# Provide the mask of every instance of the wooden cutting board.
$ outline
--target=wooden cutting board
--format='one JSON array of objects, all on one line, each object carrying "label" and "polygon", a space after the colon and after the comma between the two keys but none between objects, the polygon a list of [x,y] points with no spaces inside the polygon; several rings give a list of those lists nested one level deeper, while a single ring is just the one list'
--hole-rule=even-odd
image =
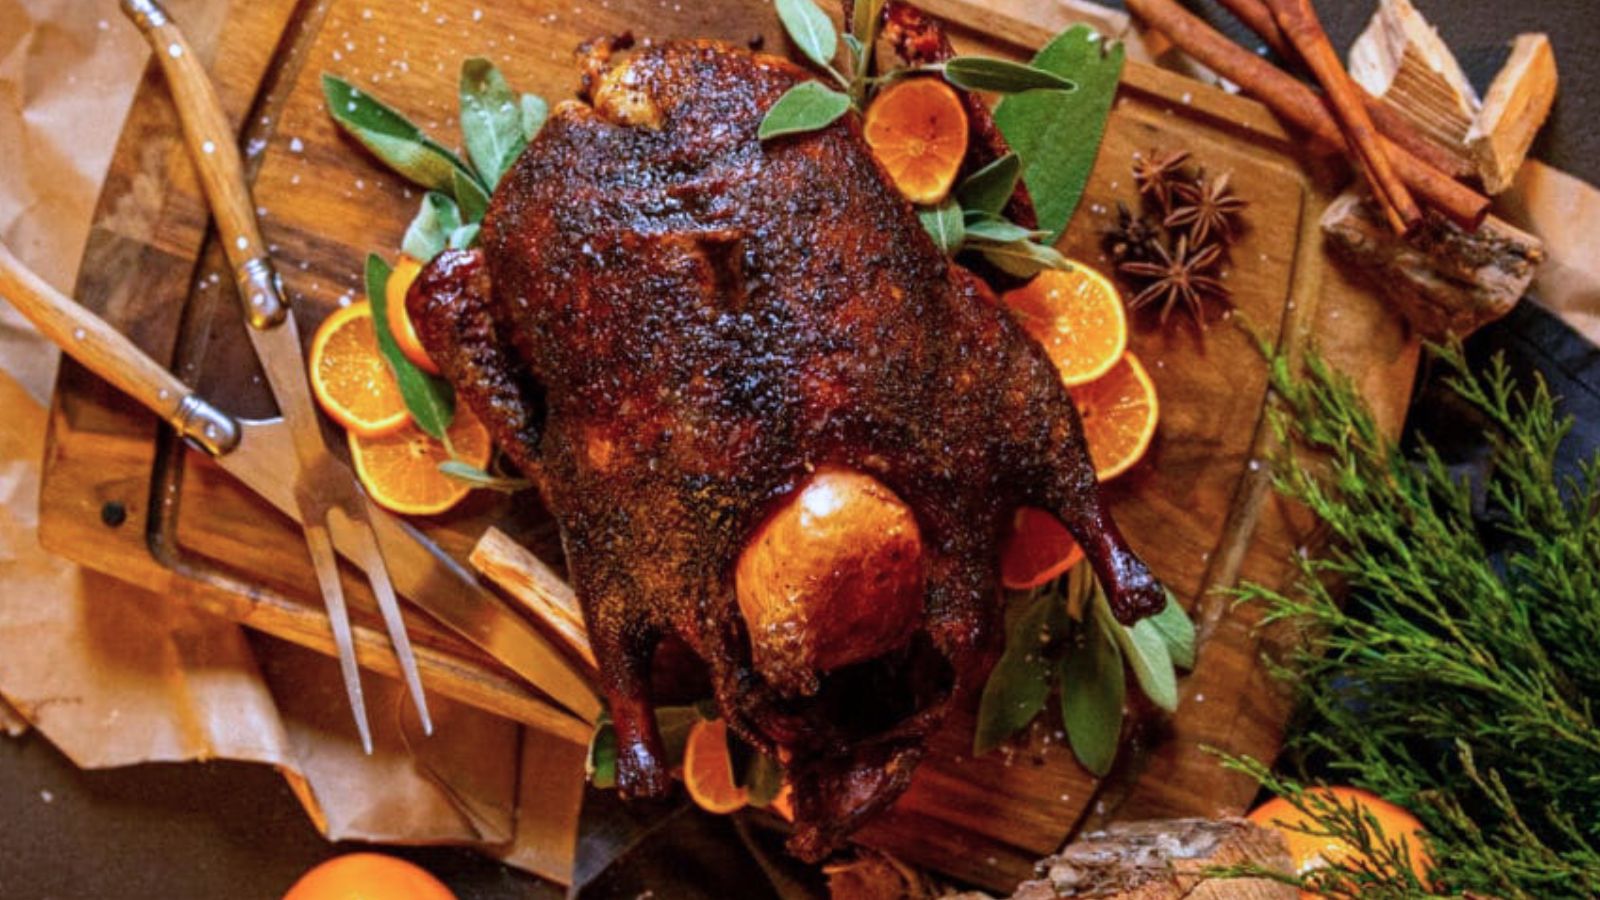
[{"label": "wooden cutting board", "polygon": [[[1131,342],[1155,379],[1164,415],[1147,460],[1108,487],[1117,517],[1132,543],[1200,620],[1203,640],[1197,670],[1182,682],[1184,701],[1177,715],[1139,727],[1113,776],[1101,784],[1084,774],[1049,727],[1023,749],[970,759],[971,709],[956,715],[903,801],[862,833],[861,840],[966,882],[1007,889],[1081,826],[1114,817],[1209,815],[1239,811],[1255,793],[1253,784],[1222,772],[1201,745],[1271,757],[1289,711],[1258,660],[1288,636],[1253,632],[1250,617],[1216,592],[1242,578],[1283,584],[1291,554],[1315,544],[1309,524],[1270,495],[1262,413],[1267,394],[1265,365],[1240,321],[1268,343],[1297,354],[1310,340],[1359,380],[1391,433],[1400,426],[1415,368],[1416,346],[1395,319],[1327,263],[1315,224],[1342,173],[1321,170],[1260,106],[1153,68],[1130,62],[1088,192],[1061,248],[1070,256],[1105,267],[1098,243],[1118,200],[1134,199],[1129,166],[1134,151],[1186,147],[1207,170],[1229,173],[1251,210],[1229,274],[1238,313],[1205,332],[1139,327]],[[770,5],[754,0],[712,5],[671,0],[540,0],[495,4],[458,0],[234,0],[216,27],[192,35],[242,136],[263,225],[305,336],[337,305],[359,298],[361,262],[370,250],[393,255],[418,194],[337,132],[323,109],[318,76],[336,72],[402,110],[448,144],[457,142],[455,73],[464,55],[492,57],[514,86],[558,101],[575,93],[574,46],[588,37],[631,29],[643,38],[714,37],[787,49]],[[41,512],[41,537],[47,546],[82,563],[329,654],[331,640],[302,544],[292,524],[172,438],[154,419],[70,362],[63,364],[53,407]],[[227,410],[246,417],[274,412],[254,362],[164,84],[153,68],[141,83],[101,198],[75,295]],[[407,610],[428,689],[518,718],[530,718],[538,693],[455,636]],[[479,494],[448,515],[418,524],[461,559],[486,527],[497,524],[552,562],[560,562],[553,526],[535,498]],[[986,33],[957,28],[959,46],[1022,57],[1044,33],[1023,2],[1004,2],[985,21]],[[361,663],[391,677],[396,670],[363,580],[349,578]]]}]

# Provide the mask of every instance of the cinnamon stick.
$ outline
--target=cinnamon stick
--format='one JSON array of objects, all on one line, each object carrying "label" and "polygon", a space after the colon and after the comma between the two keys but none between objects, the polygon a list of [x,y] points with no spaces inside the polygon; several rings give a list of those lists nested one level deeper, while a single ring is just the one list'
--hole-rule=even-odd
[{"label": "cinnamon stick", "polygon": [[[1235,44],[1172,0],[1126,0],[1127,8],[1154,28],[1166,34],[1179,47],[1274,110],[1287,121],[1334,148],[1345,149],[1348,145],[1324,97],[1257,55]],[[1476,228],[1487,212],[1490,201],[1383,137],[1378,137],[1399,177],[1426,202],[1466,228]]]},{"label": "cinnamon stick", "polygon": [[[1463,166],[1461,159],[1450,155],[1424,137],[1401,115],[1359,84],[1352,82],[1374,124],[1380,133],[1422,161],[1448,175],[1458,179],[1475,175],[1471,168]],[[1220,4],[1262,39],[1278,56],[1286,61],[1297,59],[1297,55],[1278,26],[1265,0],[1219,0]]]},{"label": "cinnamon stick", "polygon": [[1337,121],[1357,159],[1387,220],[1396,233],[1406,234],[1420,224],[1421,214],[1407,187],[1394,170],[1389,154],[1357,90],[1308,0],[1266,0],[1282,33],[1297,50],[1323,88]]}]

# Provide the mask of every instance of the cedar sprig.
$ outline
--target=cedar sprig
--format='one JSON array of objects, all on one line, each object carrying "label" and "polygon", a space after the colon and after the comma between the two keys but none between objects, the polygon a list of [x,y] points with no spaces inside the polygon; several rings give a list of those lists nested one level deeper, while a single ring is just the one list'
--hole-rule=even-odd
[{"label": "cedar sprig", "polygon": [[[1291,593],[1252,583],[1237,590],[1242,601],[1261,606],[1265,623],[1289,623],[1302,630],[1303,645],[1275,669],[1298,687],[1304,722],[1288,739],[1295,756],[1335,780],[1355,783],[1414,811],[1426,826],[1437,879],[1450,895],[1470,892],[1503,898],[1600,897],[1600,727],[1590,698],[1600,696],[1600,455],[1571,478],[1556,477],[1556,450],[1571,428],[1542,381],[1521,391],[1499,357],[1481,371],[1471,370],[1459,345],[1433,348],[1454,393],[1488,428],[1492,473],[1479,487],[1453,475],[1438,452],[1424,443],[1411,459],[1385,440],[1351,384],[1312,354],[1302,377],[1292,377],[1283,358],[1273,360],[1272,383],[1281,401],[1270,417],[1279,435],[1304,450],[1276,460],[1275,485],[1317,515],[1333,537],[1328,554],[1297,561],[1303,578]],[[1370,896],[1422,896],[1405,879],[1348,871]],[[1353,842],[1360,838],[1349,822],[1324,817],[1322,824]],[[1474,520],[1474,491],[1487,506],[1487,527]],[[1285,779],[1267,785],[1278,791],[1293,785]]]}]

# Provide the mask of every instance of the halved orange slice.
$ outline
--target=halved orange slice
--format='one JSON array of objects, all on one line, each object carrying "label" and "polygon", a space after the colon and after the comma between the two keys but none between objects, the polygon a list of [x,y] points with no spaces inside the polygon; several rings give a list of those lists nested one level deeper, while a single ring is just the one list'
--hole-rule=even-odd
[{"label": "halved orange slice", "polygon": [[1056,367],[1063,383],[1070,387],[1087,383],[1107,373],[1123,355],[1127,342],[1127,327],[1124,306],[1114,285],[1100,273],[1082,263],[1075,263],[1071,269],[1051,269],[1041,272],[1025,285],[1007,292],[1001,300],[1029,334],[1041,344]]},{"label": "halved orange slice", "polygon": [[322,322],[314,336],[310,353],[309,372],[313,392],[323,410],[350,433],[366,437],[376,437],[396,433],[411,421],[400,390],[380,353],[370,304],[363,301],[336,311]]},{"label": "halved orange slice", "polygon": [[447,433],[456,454],[453,458],[443,443],[429,436],[408,419],[400,432],[374,438],[349,434],[349,445],[356,472],[362,484],[378,504],[394,512],[410,515],[434,515],[447,511],[470,492],[472,486],[439,471],[439,463],[455,458],[481,469],[489,463],[493,446],[488,431],[465,407],[457,409],[454,421]]},{"label": "halved orange slice", "polygon": [[1159,417],[1159,408],[1155,388],[1143,366],[1132,352],[1127,352],[1103,377],[1071,389],[1070,393],[1082,421],[1086,443],[1099,480],[1106,481],[1124,472],[1138,462],[1148,448],[1154,435]]},{"label": "halved orange slice", "polygon": [[1014,513],[1012,530],[1002,546],[1000,576],[1003,587],[1013,590],[1028,590],[1047,583],[1060,576],[1083,559],[1084,554],[1068,531],[1055,516],[1043,510],[1031,507],[1021,507]]},{"label": "halved orange slice", "polygon": [[942,200],[951,189],[966,153],[968,138],[968,122],[961,100],[952,87],[936,77],[914,77],[895,82],[880,92],[867,109],[863,127],[864,138],[900,192],[914,204],[934,204]]},{"label": "halved orange slice", "polygon": [[691,728],[686,745],[683,763],[683,778],[690,796],[702,809],[717,814],[731,813],[744,807],[748,801],[748,790],[735,782],[726,725],[721,719],[696,722]]},{"label": "halved orange slice", "polygon": [[406,304],[406,293],[422,269],[422,263],[409,255],[402,255],[392,271],[386,287],[386,313],[390,329],[403,355],[414,364],[429,374],[439,375],[440,371],[424,349],[410,319]]}]

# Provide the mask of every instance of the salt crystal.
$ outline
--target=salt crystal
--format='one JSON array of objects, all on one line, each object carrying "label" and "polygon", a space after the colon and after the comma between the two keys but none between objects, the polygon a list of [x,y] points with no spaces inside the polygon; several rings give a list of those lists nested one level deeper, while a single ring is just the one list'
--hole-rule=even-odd
[{"label": "salt crystal", "polygon": [[296,137],[291,139],[289,146],[290,151],[297,154],[303,152],[304,148],[303,142],[300,138]]}]

